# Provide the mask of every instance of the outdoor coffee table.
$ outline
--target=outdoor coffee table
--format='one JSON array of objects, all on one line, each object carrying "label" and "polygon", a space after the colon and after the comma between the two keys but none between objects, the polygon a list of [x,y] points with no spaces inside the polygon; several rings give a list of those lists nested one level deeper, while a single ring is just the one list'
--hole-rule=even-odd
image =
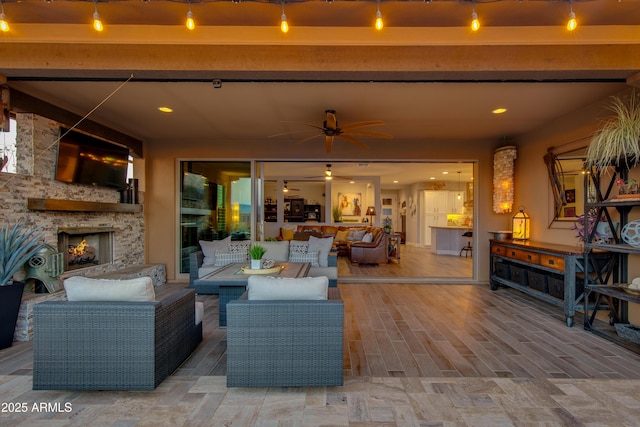
[{"label": "outdoor coffee table", "polygon": [[[242,268],[249,267],[245,264],[236,263],[238,264],[230,264],[221,269],[206,276],[201,279],[219,286],[219,326],[226,327],[226,305],[229,301],[237,299],[245,292],[250,274],[243,273]],[[310,268],[310,263],[295,263],[283,262],[276,264],[282,266],[279,272],[268,274],[270,276],[290,278],[299,278],[307,276]]]}]

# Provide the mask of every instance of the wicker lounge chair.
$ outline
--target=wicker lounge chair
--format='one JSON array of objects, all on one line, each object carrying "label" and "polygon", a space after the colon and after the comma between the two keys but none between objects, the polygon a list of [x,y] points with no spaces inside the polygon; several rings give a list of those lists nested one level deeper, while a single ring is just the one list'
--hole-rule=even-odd
[{"label": "wicker lounge chair", "polygon": [[227,303],[227,386],[343,386],[343,330],[344,306],[337,288],[329,288],[329,300],[248,300],[246,292],[240,299]]},{"label": "wicker lounge chair", "polygon": [[151,390],[155,388],[187,359],[202,339],[202,322],[195,324],[195,292],[190,289],[178,289],[170,285],[165,285],[156,294],[157,301],[141,302],[108,302],[54,301],[37,304],[34,308],[34,345],[33,390]]}]

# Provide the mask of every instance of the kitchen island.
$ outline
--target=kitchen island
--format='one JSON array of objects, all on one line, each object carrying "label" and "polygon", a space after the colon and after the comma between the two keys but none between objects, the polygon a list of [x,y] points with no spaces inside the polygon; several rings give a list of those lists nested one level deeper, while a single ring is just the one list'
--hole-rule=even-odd
[{"label": "kitchen island", "polygon": [[466,246],[469,241],[468,238],[463,236],[464,233],[473,229],[463,226],[431,226],[431,252],[440,255],[460,255],[462,248]]}]

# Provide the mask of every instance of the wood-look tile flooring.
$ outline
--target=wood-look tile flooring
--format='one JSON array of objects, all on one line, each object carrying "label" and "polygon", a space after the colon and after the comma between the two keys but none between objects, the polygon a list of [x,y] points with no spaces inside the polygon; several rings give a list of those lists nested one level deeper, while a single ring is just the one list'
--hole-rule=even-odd
[{"label": "wood-look tile flooring", "polygon": [[[345,304],[345,385],[341,387],[291,388],[225,388],[225,329],[217,328],[218,300],[216,296],[198,296],[206,305],[204,340],[182,367],[152,392],[31,391],[31,343],[19,343],[0,352],[0,426],[315,426],[323,425],[350,426],[640,426],[640,356],[583,330],[580,326],[566,327],[560,309],[507,288],[492,292],[484,285],[382,284],[343,284],[339,285]],[[17,412],[12,404],[25,403],[26,412]],[[49,402],[49,408],[34,405]],[[56,410],[56,403],[62,404],[62,410]],[[63,410],[69,402],[70,412]]]},{"label": "wood-look tile flooring", "polygon": [[352,264],[347,257],[338,257],[338,273],[339,281],[344,283],[367,282],[375,281],[383,283],[391,278],[397,281],[407,282],[409,278],[419,279],[423,282],[427,281],[434,282],[450,281],[460,279],[471,279],[473,274],[473,257],[434,254],[429,247],[418,247],[411,245],[402,244],[400,248],[400,261],[392,260],[384,264]]}]

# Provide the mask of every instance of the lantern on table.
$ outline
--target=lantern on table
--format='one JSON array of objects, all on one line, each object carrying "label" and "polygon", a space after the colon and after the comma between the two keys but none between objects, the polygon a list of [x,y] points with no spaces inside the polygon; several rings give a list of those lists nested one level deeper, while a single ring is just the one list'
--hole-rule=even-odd
[{"label": "lantern on table", "polygon": [[512,221],[512,238],[515,240],[528,240],[530,236],[530,218],[528,214],[524,211],[524,207],[520,206],[518,212],[513,216]]}]

